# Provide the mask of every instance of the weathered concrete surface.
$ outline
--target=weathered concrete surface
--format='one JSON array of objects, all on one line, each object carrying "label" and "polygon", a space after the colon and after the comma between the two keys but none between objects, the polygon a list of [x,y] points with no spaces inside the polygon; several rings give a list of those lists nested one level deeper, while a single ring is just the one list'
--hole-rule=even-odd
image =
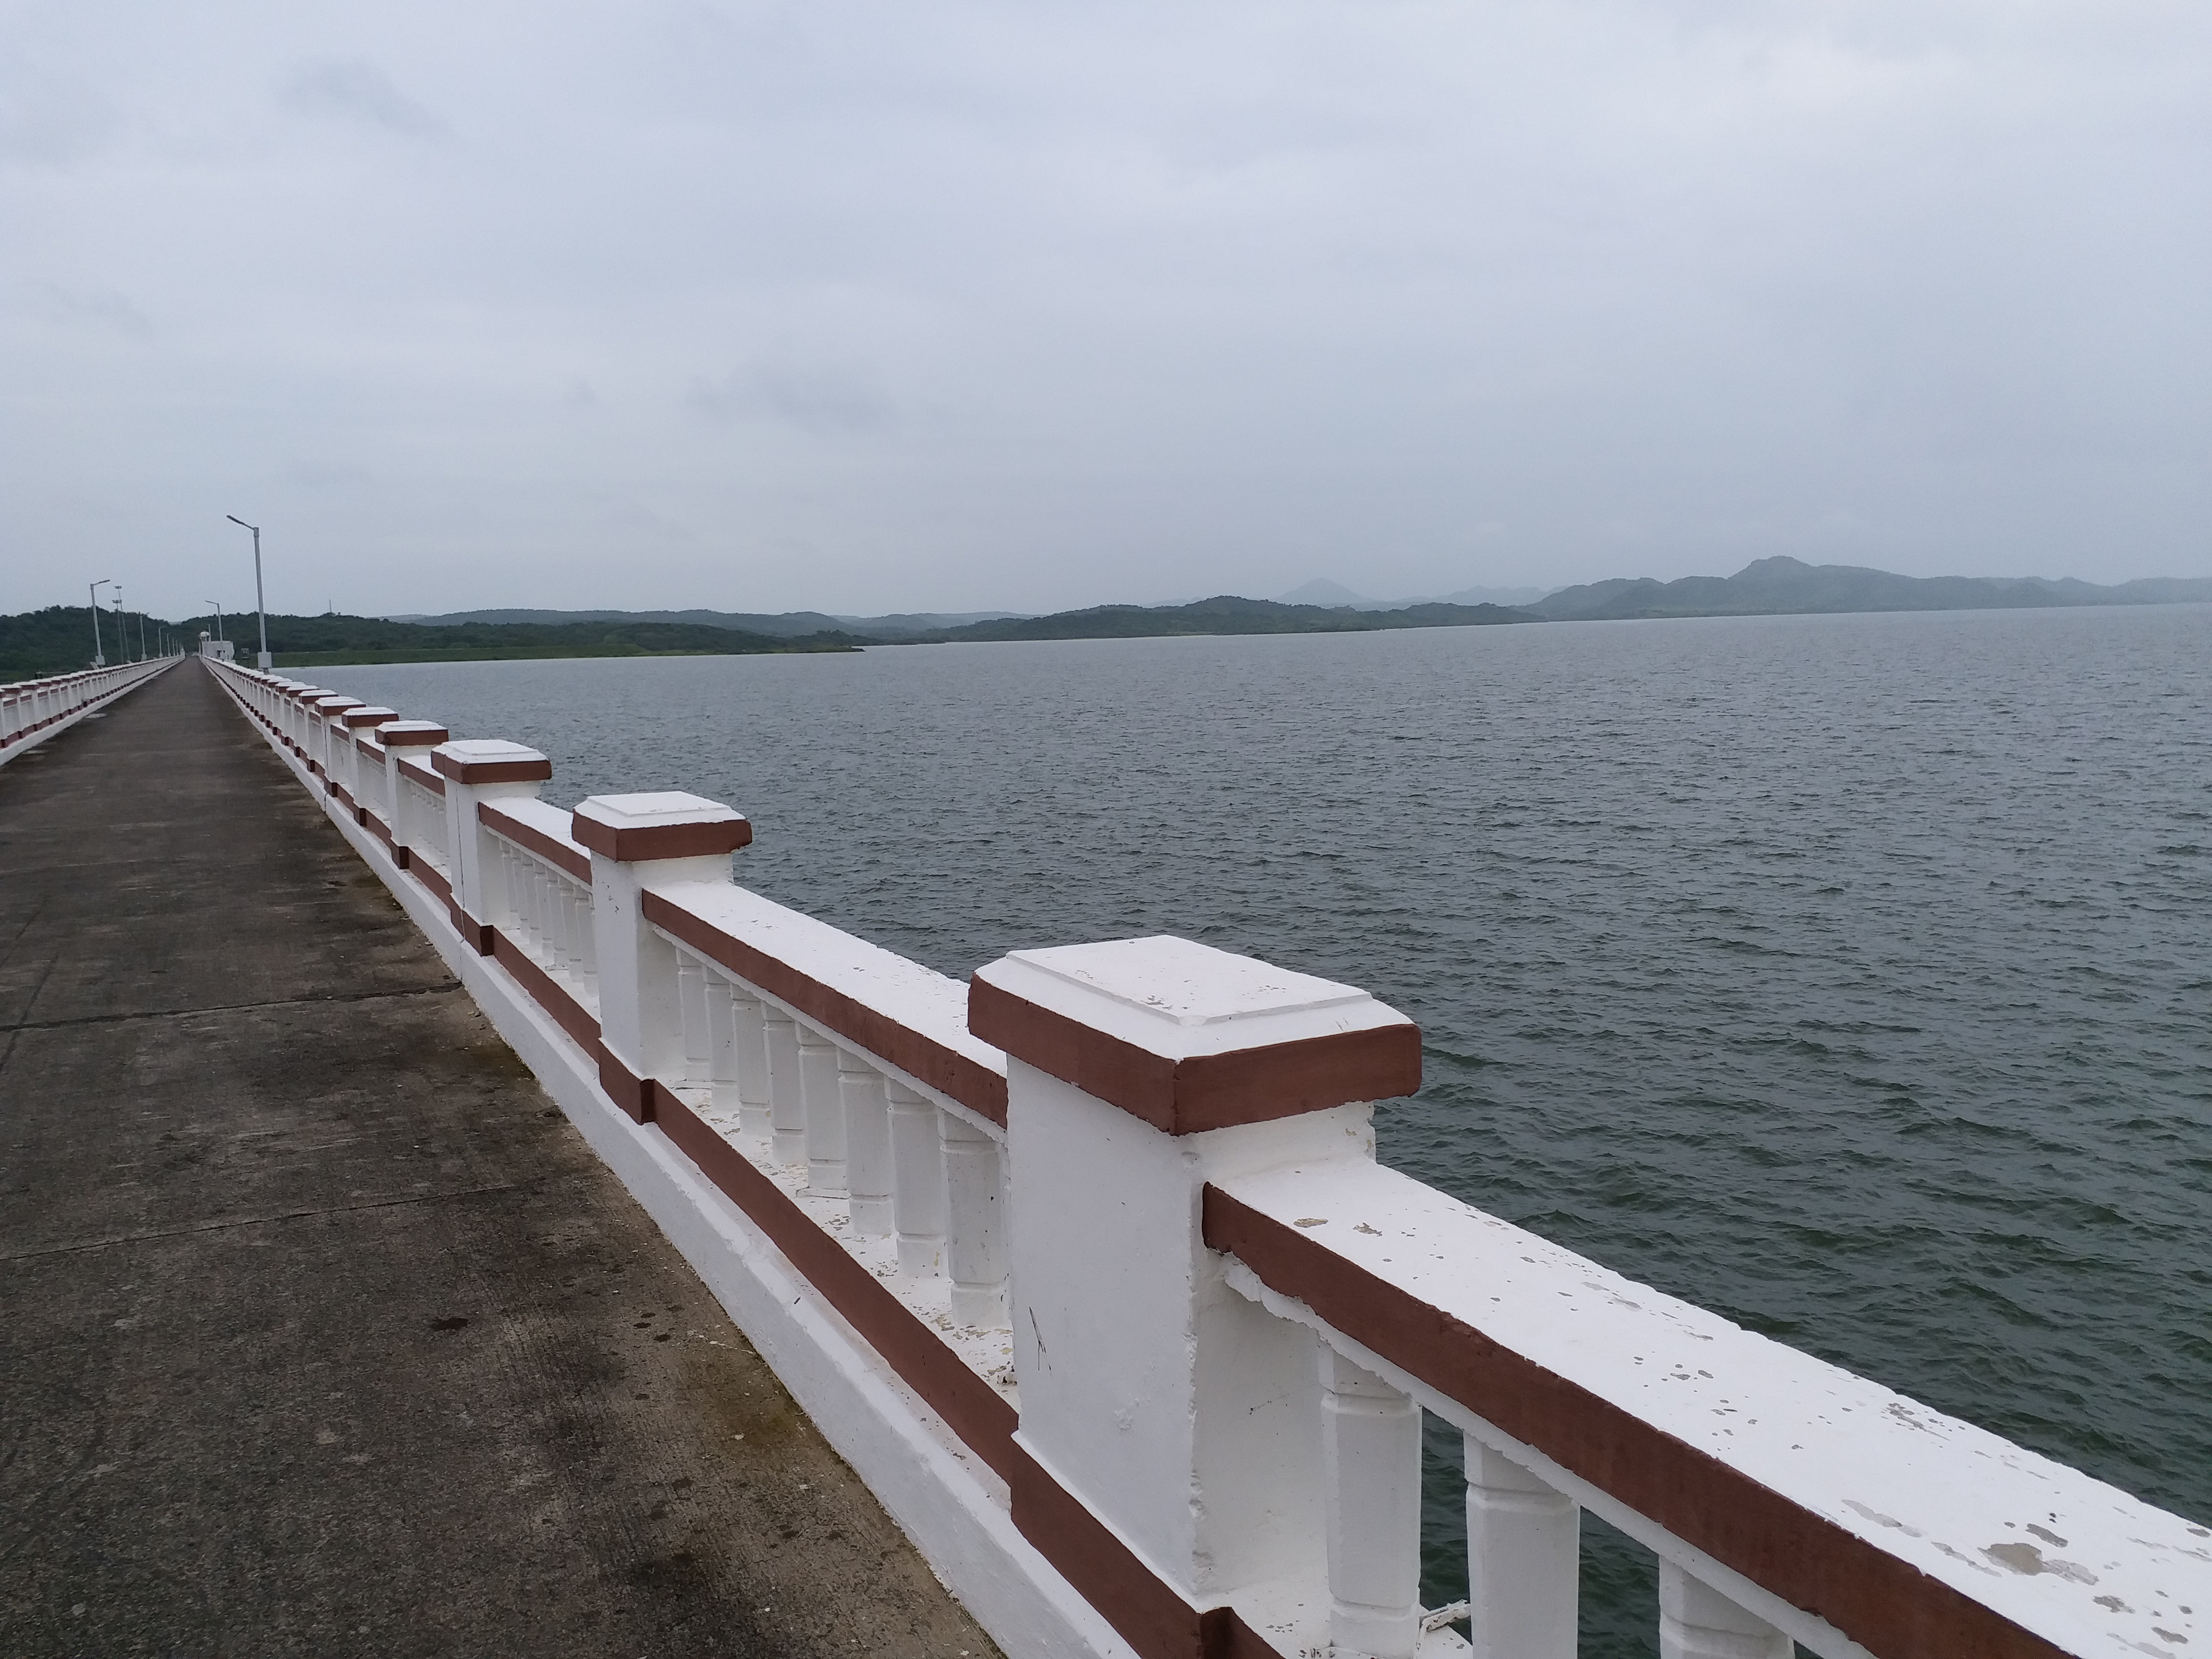
[{"label": "weathered concrete surface", "polygon": [[0,773],[0,1654],[986,1655],[991,1646],[791,1401],[684,1264],[548,1102],[390,899],[197,665],[188,663]]}]

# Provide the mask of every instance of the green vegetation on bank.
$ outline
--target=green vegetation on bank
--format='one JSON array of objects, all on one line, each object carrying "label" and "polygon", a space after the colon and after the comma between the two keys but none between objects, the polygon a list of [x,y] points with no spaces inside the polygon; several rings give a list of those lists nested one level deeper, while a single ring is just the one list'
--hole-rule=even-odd
[{"label": "green vegetation on bank", "polygon": [[[327,613],[312,617],[271,615],[267,619],[270,647],[278,669],[339,664],[692,654],[743,654],[854,651],[871,641],[840,631],[777,637],[710,625],[629,622],[429,625]],[[72,671],[89,665],[93,623],[86,608],[62,606],[0,618],[0,678],[11,680]],[[223,617],[223,632],[236,644],[240,659],[250,663],[258,641],[257,619],[250,614]],[[149,649],[157,627],[166,627],[196,651],[200,631],[215,632],[215,619],[204,616],[173,623],[149,617],[146,629]],[[110,661],[120,659],[110,614],[102,611]],[[134,655],[137,635],[135,616],[130,630]]]}]

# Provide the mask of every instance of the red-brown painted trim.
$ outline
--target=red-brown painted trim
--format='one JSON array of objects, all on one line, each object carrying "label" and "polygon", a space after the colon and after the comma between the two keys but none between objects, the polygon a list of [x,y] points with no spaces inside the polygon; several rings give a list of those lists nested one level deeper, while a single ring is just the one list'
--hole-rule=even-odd
[{"label": "red-brown painted trim", "polygon": [[1023,1534],[1144,1659],[1281,1659],[1278,1650],[1251,1631],[1233,1608],[1224,1606],[1201,1612],[1162,1580],[1084,1504],[1017,1445],[1018,1468],[1008,1475],[1012,1521]]},{"label": "red-brown painted trim", "polygon": [[553,776],[550,758],[541,757],[528,759],[513,758],[492,761],[460,759],[442,752],[433,751],[432,763],[442,775],[465,785],[525,781],[546,781]]},{"label": "red-brown painted trim", "polygon": [[375,759],[379,764],[382,763],[384,751],[382,746],[368,738],[356,735],[354,739],[356,749],[361,754]]},{"label": "red-brown painted trim", "polygon": [[444,727],[432,727],[426,729],[394,731],[382,738],[386,748],[404,748],[428,747],[450,740],[450,734]]},{"label": "red-brown painted trim", "polygon": [[1421,1055],[1419,1027],[1400,1024],[1176,1060],[1152,1052],[1028,1000],[978,976],[969,981],[969,1028],[981,1039],[1167,1132],[1177,1135],[1285,1117],[1346,1103],[1412,1094],[1420,1086]]},{"label": "red-brown painted trim", "polygon": [[616,827],[580,813],[572,813],[570,836],[579,845],[621,862],[638,862],[712,855],[734,851],[751,843],[752,830],[749,821],[742,817],[662,824]]},{"label": "red-brown painted trim", "polygon": [[1884,1659],[2060,1659],[2063,1650],[1832,1522],[1808,1510],[1708,1453],[1677,1439],[1339,1255],[1310,1236],[1263,1214],[1209,1184],[1202,1197],[1202,1234],[1209,1248],[1237,1257],[1276,1292],[1307,1304],[1322,1320],[1789,1603],[1820,1617]]},{"label": "red-brown painted trim", "polygon": [[384,842],[401,867],[405,867],[403,855],[404,849],[397,846],[393,840],[392,834],[386,822],[372,809],[364,807],[362,811],[362,826],[368,830]]},{"label": "red-brown painted trim", "polygon": [[1002,1127],[1006,1122],[1006,1085],[1005,1077],[716,928],[691,912],[647,889],[641,895],[641,913],[644,919],[837,1036],[843,1036]]},{"label": "red-brown painted trim", "polygon": [[441,798],[446,793],[446,779],[411,757],[403,756],[399,764],[401,774]]},{"label": "red-brown painted trim", "polygon": [[562,1030],[587,1052],[599,1053],[599,1022],[581,1003],[507,934],[494,928],[489,953]]},{"label": "red-brown painted trim", "polygon": [[356,804],[344,785],[332,781],[330,787],[331,793],[346,807],[349,813],[357,811]]},{"label": "red-brown painted trim", "polygon": [[343,723],[350,730],[362,726],[372,726],[398,717],[395,713],[384,712],[380,705],[362,705],[342,713]]},{"label": "red-brown painted trim", "polygon": [[445,898],[447,914],[453,926],[478,956],[492,956],[494,930],[490,924],[481,922],[468,915],[450,890]]},{"label": "red-brown painted trim", "polygon": [[635,1121],[641,1124],[658,1121],[661,1099],[667,1097],[651,1078],[641,1078],[630,1071],[602,1042],[595,1043],[599,1083],[604,1092]]},{"label": "red-brown painted trim", "polygon": [[657,1122],[670,1139],[718,1189],[738,1206],[899,1376],[987,1465],[1011,1481],[1018,1463],[1034,1468],[1012,1442],[1018,1421],[1012,1405],[961,1360],[929,1326],[897,1300],[876,1276],[813,1221],[799,1206],[669,1091],[657,1090]]},{"label": "red-brown painted trim", "polygon": [[416,859],[410,857],[405,866],[419,882],[442,902],[451,904],[452,887],[447,878],[426,859]]},{"label": "red-brown painted trim", "polygon": [[477,806],[478,823],[588,884],[593,879],[588,856],[501,811],[494,802],[479,801]]}]

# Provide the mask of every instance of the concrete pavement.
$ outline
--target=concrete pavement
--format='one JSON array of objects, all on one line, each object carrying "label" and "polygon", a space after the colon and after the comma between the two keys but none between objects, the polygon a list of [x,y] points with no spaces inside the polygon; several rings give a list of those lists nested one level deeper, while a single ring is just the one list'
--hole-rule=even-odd
[{"label": "concrete pavement", "polygon": [[0,1654],[947,1655],[994,1651],[867,1493],[823,1443],[688,1268],[539,1091],[398,909],[196,663],[187,663],[0,772]]}]

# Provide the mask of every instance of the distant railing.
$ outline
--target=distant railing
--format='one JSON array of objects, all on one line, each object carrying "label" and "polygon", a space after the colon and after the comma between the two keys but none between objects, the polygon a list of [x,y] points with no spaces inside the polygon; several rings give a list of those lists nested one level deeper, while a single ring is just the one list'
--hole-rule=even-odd
[{"label": "distant railing", "polygon": [[[1171,938],[1014,952],[962,984],[732,884],[729,856],[751,837],[742,815],[688,794],[597,796],[566,813],[537,799],[551,764],[515,744],[470,740],[280,678],[211,662],[217,677],[389,858],[442,904],[454,930],[587,1056],[605,1097],[727,1197],[984,1466],[1022,1538],[1139,1655],[1572,1657],[1577,1649],[1580,1515],[1599,1514],[1659,1557],[1658,1643],[1664,1659],[1787,1659],[1794,1642],[1832,1659],[1973,1659],[2060,1654],[2189,1659],[2212,1638],[2212,1531],[1588,1261],[1375,1163],[1370,1102],[1419,1086],[1419,1030],[1366,994]],[[1423,1413],[1464,1436],[1468,1600],[1425,1608],[1418,1593]]]},{"label": "distant railing", "polygon": [[0,763],[37,744],[98,706],[132,689],[174,665],[179,659],[170,654],[136,663],[123,664],[0,685]]}]

